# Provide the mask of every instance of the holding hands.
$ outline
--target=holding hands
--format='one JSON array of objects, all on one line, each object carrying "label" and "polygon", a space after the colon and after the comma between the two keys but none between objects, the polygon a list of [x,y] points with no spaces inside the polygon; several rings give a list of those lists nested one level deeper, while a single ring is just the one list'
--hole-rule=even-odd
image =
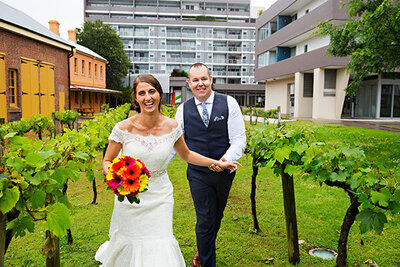
[{"label": "holding hands", "polygon": [[231,173],[237,170],[238,166],[242,167],[242,166],[239,162],[233,161],[228,161],[224,158],[221,159],[221,160],[208,166],[209,169],[215,172],[220,172],[224,170],[225,169],[229,169]]}]

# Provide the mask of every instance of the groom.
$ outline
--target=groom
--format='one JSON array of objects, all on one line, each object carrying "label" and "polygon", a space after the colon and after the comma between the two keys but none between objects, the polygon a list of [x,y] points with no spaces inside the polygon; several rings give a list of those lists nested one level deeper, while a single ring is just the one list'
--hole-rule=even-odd
[{"label": "groom", "polygon": [[[246,141],[244,122],[238,103],[233,97],[217,93],[212,91],[212,77],[207,66],[201,63],[194,63],[188,71],[189,77],[187,81],[195,97],[179,106],[175,117],[184,129],[184,138],[190,150],[214,159],[236,161],[240,159],[245,149]],[[231,173],[227,170],[220,172],[214,172],[207,168],[188,164],[187,175],[195,208],[197,220],[196,227],[197,251],[192,260],[192,266],[211,267],[216,266],[215,242],[235,173]]]}]

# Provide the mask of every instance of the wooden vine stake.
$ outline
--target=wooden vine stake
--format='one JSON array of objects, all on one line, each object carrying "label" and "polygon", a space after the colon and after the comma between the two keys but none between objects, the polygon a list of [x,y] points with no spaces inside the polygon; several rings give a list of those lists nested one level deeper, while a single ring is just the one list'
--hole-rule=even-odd
[{"label": "wooden vine stake", "polygon": [[286,165],[285,163],[281,163],[281,171],[283,192],[284,206],[285,215],[286,223],[286,229],[288,241],[288,252],[289,262],[292,264],[296,264],[300,262],[298,239],[297,223],[296,214],[295,199],[294,188],[293,177],[288,174],[284,172]]},{"label": "wooden vine stake", "polygon": [[4,267],[5,245],[6,241],[6,215],[1,212],[0,213],[0,267]]},{"label": "wooden vine stake", "polygon": [[50,231],[46,231],[46,240],[42,248],[42,252],[46,257],[46,266],[49,267],[60,267],[60,255],[59,238],[56,236],[50,233]]}]

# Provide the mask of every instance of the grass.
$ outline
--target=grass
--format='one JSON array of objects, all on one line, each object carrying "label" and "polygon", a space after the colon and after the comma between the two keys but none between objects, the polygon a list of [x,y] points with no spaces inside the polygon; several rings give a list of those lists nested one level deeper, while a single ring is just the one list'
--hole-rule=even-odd
[{"label": "grass", "polygon": [[[262,230],[260,234],[254,234],[250,202],[251,158],[246,155],[240,161],[245,166],[238,170],[230,195],[217,241],[217,266],[264,266],[267,259],[272,258],[275,266],[288,266],[281,180],[273,175],[269,169],[261,167],[257,180],[257,207],[259,223]],[[347,195],[341,190],[319,185],[309,181],[295,180],[295,188],[299,239],[304,240],[306,244],[300,245],[300,266],[334,266],[334,262],[316,258],[307,254],[306,249],[313,246],[323,246],[336,249],[341,224],[349,202]],[[98,205],[90,205],[92,196],[91,185],[84,176],[78,182],[70,183],[68,191],[73,208],[71,216],[74,244],[70,246],[66,244],[66,237],[61,237],[61,261],[63,266],[99,266],[93,257],[100,244],[108,239],[108,230],[113,204],[113,197],[110,191],[106,191],[101,177],[100,156],[97,175]],[[326,124],[299,121],[290,123],[291,125],[309,127],[317,131],[320,140],[333,143],[355,145],[364,149],[369,159],[390,169],[399,164],[400,156],[400,134],[379,131]],[[363,265],[364,260],[371,259],[380,266],[400,266],[400,216],[390,216],[381,236],[371,232],[363,235],[359,234],[357,222],[352,228],[348,244],[348,266]],[[174,187],[175,206],[174,211],[174,233],[179,243],[187,265],[190,266],[190,260],[195,251],[195,214],[186,177],[186,163],[176,157],[169,166],[169,175]],[[7,253],[5,266],[45,266],[45,260],[40,251],[44,240],[42,227],[38,223],[35,233],[13,240]],[[255,126],[246,125],[250,128]]]}]

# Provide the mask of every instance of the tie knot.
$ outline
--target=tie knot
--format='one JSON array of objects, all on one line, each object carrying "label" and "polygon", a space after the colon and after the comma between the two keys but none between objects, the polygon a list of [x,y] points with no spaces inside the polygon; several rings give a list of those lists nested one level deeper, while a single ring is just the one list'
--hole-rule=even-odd
[{"label": "tie knot", "polygon": [[206,108],[206,104],[207,103],[203,102],[200,104],[202,108]]}]

